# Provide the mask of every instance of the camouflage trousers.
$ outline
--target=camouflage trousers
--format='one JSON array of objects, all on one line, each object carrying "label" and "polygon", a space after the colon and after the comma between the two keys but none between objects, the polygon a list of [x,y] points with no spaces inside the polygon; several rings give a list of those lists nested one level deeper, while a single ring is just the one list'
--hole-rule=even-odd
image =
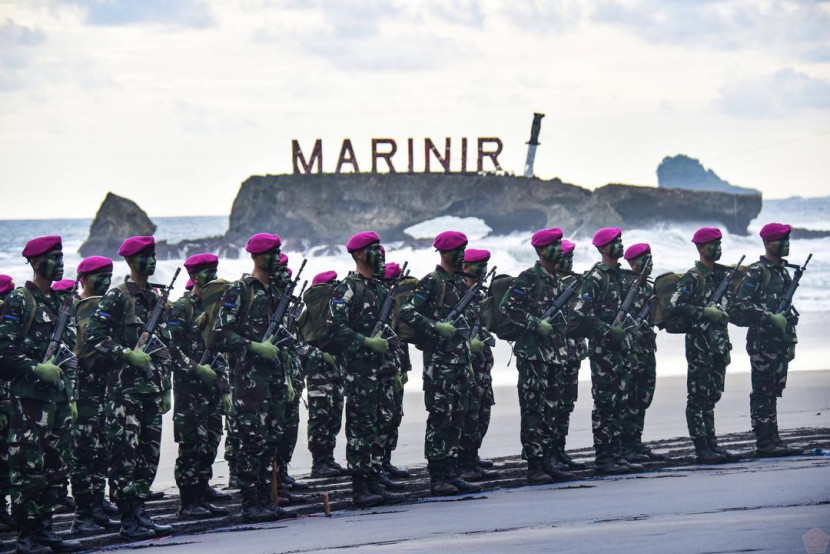
[{"label": "camouflage trousers", "polygon": [[283,427],[283,431],[279,439],[277,450],[277,459],[282,464],[287,464],[291,461],[298,437],[300,414],[299,408],[304,390],[304,382],[299,379],[295,379],[293,383],[295,394],[294,400],[286,403],[285,422]]},{"label": "camouflage trousers", "polygon": [[564,445],[567,434],[568,436],[570,418],[575,406],[578,395],[578,376],[582,361],[581,359],[568,359],[565,363],[558,367],[554,380],[557,397],[553,427],[554,442]]},{"label": "camouflage trousers", "polygon": [[107,477],[109,456],[106,432],[107,428],[105,401],[103,397],[83,397],[78,400],[78,417],[72,426],[71,432],[74,466],[70,473],[73,496],[80,507],[91,504],[94,497],[103,495]]},{"label": "camouflage trousers", "polygon": [[336,439],[341,429],[344,406],[344,387],[340,380],[329,380],[309,380],[307,396],[308,400],[308,425],[307,429],[308,441],[308,449],[315,458],[333,453],[336,445]]},{"label": "camouflage trousers", "polygon": [[404,390],[405,386],[402,385],[400,390],[394,390],[394,407],[390,424],[390,434],[385,448],[384,461],[391,462],[391,453],[396,449],[399,436],[399,428],[404,415],[403,408]]},{"label": "camouflage trousers", "polygon": [[777,399],[781,396],[786,385],[789,361],[795,350],[769,348],[762,345],[748,345],[747,351],[750,357],[752,390],[750,396],[750,412],[752,427],[759,439],[768,439],[770,434],[778,431],[777,414]]},{"label": "camouflage trousers", "polygon": [[470,369],[462,365],[436,365],[425,368],[424,387],[425,406],[428,412],[425,437],[425,457],[431,461],[440,461],[457,455],[469,408],[468,402],[476,385]]},{"label": "camouflage trousers", "polygon": [[31,529],[37,521],[45,517],[50,517],[59,500],[67,494],[66,486],[68,469],[62,453],[69,450],[71,418],[69,402],[54,403],[25,398],[13,398],[8,441],[12,514],[21,529]]},{"label": "camouflage trousers", "polygon": [[656,382],[656,357],[654,351],[637,353],[632,372],[630,376],[629,400],[623,414],[622,423],[623,443],[636,443],[640,441],[643,432],[646,412],[653,400]]},{"label": "camouflage trousers", "polygon": [[621,447],[622,423],[622,415],[629,398],[628,379],[630,373],[629,357],[620,350],[591,344],[590,349],[590,357],[593,405],[592,418],[593,444],[597,455],[618,453]]},{"label": "camouflage trousers", "polygon": [[478,413],[475,419],[476,425],[475,429],[474,448],[476,451],[480,449],[489,427],[491,416],[491,408],[495,403],[492,385],[492,377],[489,369],[476,370],[475,379],[478,391],[479,402],[478,403]]},{"label": "camouflage trousers", "polygon": [[553,428],[555,421],[556,406],[555,373],[562,370],[557,364],[517,357],[517,366],[519,377],[517,383],[520,408],[520,438],[522,445],[522,458],[529,460],[542,458],[551,454],[553,446]]},{"label": "camouflage trousers", "polygon": [[174,472],[176,484],[180,488],[208,484],[213,475],[212,466],[215,459],[222,434],[221,398],[218,394],[184,389],[184,388],[175,389],[174,404],[174,440],[179,446]]},{"label": "camouflage trousers", "polygon": [[350,372],[346,367],[346,436],[347,440],[346,455],[348,465],[357,477],[370,477],[380,471],[387,441],[391,431],[391,423],[394,410],[394,380],[392,376],[381,376],[376,373],[368,373]]},{"label": "camouflage trousers", "polygon": [[233,422],[239,444],[236,463],[237,479],[242,490],[265,486],[270,483],[272,462],[275,458],[285,423],[287,405],[284,386],[272,385],[266,398],[258,401],[251,399],[240,400],[235,394]]},{"label": "camouflage trousers", "polygon": [[9,468],[9,447],[8,440],[10,428],[9,427],[12,417],[12,403],[8,400],[0,401],[0,415],[6,416],[7,426],[0,430],[0,507],[7,511],[7,504],[6,497],[10,495]]},{"label": "camouflage trousers", "polygon": [[687,342],[686,354],[688,370],[687,377],[687,395],[686,418],[691,439],[702,438],[715,433],[714,409],[724,390],[726,369],[730,361],[730,353],[720,354],[689,347]]},{"label": "camouflage trousers", "polygon": [[107,438],[110,448],[109,479],[116,501],[131,499],[146,499],[158,468],[162,427],[161,394],[122,394],[114,397],[107,404]]}]

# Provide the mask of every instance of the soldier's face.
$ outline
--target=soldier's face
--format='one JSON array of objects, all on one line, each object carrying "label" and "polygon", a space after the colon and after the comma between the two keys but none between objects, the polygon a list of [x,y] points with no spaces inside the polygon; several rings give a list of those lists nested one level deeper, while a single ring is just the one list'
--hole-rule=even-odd
[{"label": "soldier's face", "polygon": [[84,277],[84,282],[85,288],[87,288],[92,295],[99,296],[103,295],[110,287],[112,275],[111,271],[106,273],[98,273]]},{"label": "soldier's face", "polygon": [[63,278],[64,268],[63,255],[62,250],[51,250],[41,257],[39,261],[35,264],[35,271],[42,277],[50,281],[57,281]]},{"label": "soldier's face", "polygon": [[142,252],[128,259],[128,265],[135,270],[141,275],[146,276],[150,276],[154,274],[156,266],[156,256],[155,252]]},{"label": "soldier's face", "polygon": [[624,249],[621,237],[618,237],[608,245],[608,256],[615,259],[618,259],[623,256]]},{"label": "soldier's face", "polygon": [[573,254],[572,253],[561,256],[558,262],[557,269],[564,272],[572,272],[573,268]]},{"label": "soldier's face", "polygon": [[464,256],[466,247],[462,247],[451,252],[451,258],[452,262],[457,270],[461,270],[463,265]]},{"label": "soldier's face", "polygon": [[542,258],[551,263],[555,263],[561,256],[562,253],[561,240],[558,240],[542,248],[541,253]]},{"label": "soldier's face", "polygon": [[376,243],[368,247],[366,260],[367,264],[371,266],[375,275],[382,276],[385,274],[385,252],[383,248],[379,243]]},{"label": "soldier's face", "polygon": [[716,261],[720,259],[722,255],[722,248],[720,239],[706,244],[703,247],[703,255],[712,261]]},{"label": "soldier's face", "polygon": [[200,287],[216,279],[217,275],[217,268],[206,268],[194,274],[190,275],[192,281]]},{"label": "soldier's face", "polygon": [[255,257],[255,263],[260,269],[269,273],[274,273],[280,268],[280,250],[278,247],[267,252],[260,254]]},{"label": "soldier's face", "polygon": [[482,276],[486,274],[487,266],[487,262],[479,262],[481,263],[466,264],[468,263],[463,264],[463,272],[470,276],[476,280]]},{"label": "soldier's face", "polygon": [[645,275],[650,276],[653,268],[653,262],[651,254],[645,254],[629,261],[629,264],[632,270],[638,273],[644,270],[643,269],[645,266]]},{"label": "soldier's face", "polygon": [[789,255],[790,247],[789,238],[788,237],[769,243],[771,253],[779,257],[785,257]]}]

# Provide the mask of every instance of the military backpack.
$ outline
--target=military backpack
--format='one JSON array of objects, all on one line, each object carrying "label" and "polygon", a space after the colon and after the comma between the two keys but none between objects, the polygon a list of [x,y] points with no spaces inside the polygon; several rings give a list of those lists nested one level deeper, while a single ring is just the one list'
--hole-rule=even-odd
[{"label": "military backpack", "polygon": [[[229,289],[231,282],[221,278],[217,278],[201,287],[201,299],[204,312],[197,318],[196,322],[201,334],[204,343],[208,349],[212,349],[216,346],[212,342],[213,328],[221,306],[221,302],[227,290]],[[252,301],[253,294],[246,294],[249,298],[246,307],[249,308]],[[192,312],[188,317],[190,321],[193,316]],[[192,311],[192,305],[188,303],[187,305]],[[247,293],[247,287],[245,289]]]},{"label": "military backpack", "polygon": [[500,306],[515,281],[515,277],[505,274],[495,276],[487,291],[485,299],[481,302],[481,316],[483,325],[492,332],[499,338],[506,341],[514,341],[518,339],[523,330],[508,319],[501,316],[500,310]]}]

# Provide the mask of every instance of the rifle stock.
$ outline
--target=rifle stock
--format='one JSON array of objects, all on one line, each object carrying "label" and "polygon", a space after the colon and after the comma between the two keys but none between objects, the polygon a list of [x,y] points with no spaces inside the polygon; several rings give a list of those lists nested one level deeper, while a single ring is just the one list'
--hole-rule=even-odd
[{"label": "rifle stock", "polygon": [[[134,349],[136,350],[146,346],[145,353],[151,354],[165,348],[165,345],[153,334],[157,326],[162,313],[165,308],[170,293],[181,270],[181,267],[177,267],[170,284],[163,292],[161,296],[157,301],[151,314],[144,326]],[[153,372],[152,363],[145,370],[145,380],[151,381]]]}]

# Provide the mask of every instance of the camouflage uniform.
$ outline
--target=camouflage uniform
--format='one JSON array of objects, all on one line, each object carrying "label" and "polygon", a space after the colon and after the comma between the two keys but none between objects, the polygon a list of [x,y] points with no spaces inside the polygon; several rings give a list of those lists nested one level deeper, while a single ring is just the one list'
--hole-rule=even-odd
[{"label": "camouflage uniform", "polygon": [[222,358],[206,361],[217,372],[217,379],[211,383],[204,382],[192,372],[201,360],[205,350],[204,342],[197,320],[205,311],[200,297],[191,294],[181,298],[174,303],[170,311],[168,324],[173,342],[183,354],[174,367],[173,381],[174,387],[174,439],[180,445],[174,473],[177,486],[184,491],[188,488],[204,490],[212,477],[212,464],[215,459],[222,434],[222,419],[221,396],[230,391],[227,368]]},{"label": "camouflage uniform", "polygon": [[270,494],[271,464],[284,430],[287,408],[287,388],[285,379],[284,364],[266,360],[246,352],[248,343],[261,341],[269,325],[270,316],[280,303],[281,291],[275,282],[264,285],[254,277],[248,276],[230,285],[224,296],[216,318],[213,339],[217,350],[231,354],[233,405],[233,423],[238,439],[238,449],[236,467],[239,486],[245,496],[252,499],[258,495],[265,498]]},{"label": "camouflage uniform", "polygon": [[[4,416],[7,422],[6,427],[0,430],[0,511],[0,518],[5,520],[9,516],[3,515],[2,511],[8,514],[8,509],[7,498],[10,494],[9,471],[9,450],[8,439],[9,429],[8,422],[10,422],[12,413],[12,403],[10,393],[10,384],[5,377],[0,377],[0,415]],[[0,314],[2,314],[2,309],[5,300],[9,293],[0,295]]]},{"label": "camouflage uniform", "polygon": [[[656,382],[656,334],[652,325],[652,318],[650,312],[638,329],[640,336],[633,335],[631,339],[633,354],[629,393],[629,401],[622,418],[623,445],[626,449],[639,446],[644,428],[645,414],[653,399]],[[640,287],[631,309],[632,317],[636,317],[651,298],[653,294],[653,286],[646,281]]]},{"label": "camouflage uniform", "polygon": [[308,448],[312,455],[313,460],[333,461],[333,454],[336,444],[336,439],[341,429],[344,404],[344,393],[343,374],[341,368],[328,363],[322,357],[323,352],[315,347],[307,346],[304,357],[307,384],[308,410]]},{"label": "camouflage uniform", "polygon": [[[491,372],[494,365],[494,356],[490,346],[485,345],[481,353],[472,354],[472,362],[479,400],[477,417],[473,418],[475,422],[473,449],[477,452],[481,447],[489,427],[491,416],[491,407],[495,404]],[[486,328],[481,327],[478,338],[483,342],[494,338]]]},{"label": "camouflage uniform", "polygon": [[562,280],[556,275],[549,274],[538,261],[534,266],[523,271],[515,280],[500,304],[501,315],[524,330],[514,346],[519,374],[518,388],[521,416],[521,439],[523,447],[522,457],[530,461],[548,458],[554,454],[554,429],[558,400],[555,385],[556,375],[562,373],[566,348],[565,339],[554,331],[547,339],[536,333],[543,314],[563,291]]},{"label": "camouflage uniform", "polygon": [[603,463],[619,457],[621,447],[622,415],[628,400],[628,389],[632,358],[629,352],[631,348],[631,337],[627,336],[621,345],[614,343],[606,333],[614,321],[630,285],[619,265],[611,266],[601,263],[591,277],[583,281],[574,310],[587,332],[594,404],[592,415],[593,439],[597,462]]},{"label": "camouflage uniform", "polygon": [[286,406],[284,430],[277,447],[277,458],[280,463],[280,475],[284,476],[287,472],[287,466],[291,461],[298,437],[300,414],[299,407],[305,387],[302,365],[298,356],[290,347],[283,351],[295,394],[294,399],[287,402]]},{"label": "camouflage uniform", "polygon": [[[62,297],[56,293],[47,297],[30,281],[24,285],[34,300],[34,314],[28,333],[23,335],[29,309],[23,293],[20,289],[11,292],[4,303],[2,320],[0,324],[0,364],[4,380],[10,381],[11,413],[8,437],[12,515],[18,524],[21,534],[35,531],[39,523],[50,519],[55,506],[66,496],[67,467],[63,455],[70,447],[70,402],[75,400],[76,371],[72,364],[63,365],[63,389],[40,380],[34,375],[34,368],[44,357],[60,308]],[[74,347],[74,330],[70,328],[64,333],[63,342],[69,347]]]},{"label": "camouflage uniform", "polygon": [[[170,356],[178,354],[176,349],[165,350],[153,355],[151,379],[147,381],[143,370],[135,368],[126,363],[124,350],[136,346],[143,325],[160,299],[160,291],[149,283],[147,289],[140,289],[128,276],[123,285],[110,289],[102,298],[95,313],[91,316],[87,329],[87,346],[96,349],[96,356],[109,366],[106,393],[107,437],[110,447],[109,477],[111,486],[115,486],[114,497],[121,503],[146,500],[158,468],[162,422],[161,402],[163,392],[171,389],[170,374]],[[164,344],[171,345],[163,315],[154,333]]]},{"label": "camouflage uniform", "polygon": [[[423,383],[426,407],[429,413],[427,421],[425,441],[425,457],[431,462],[441,462],[453,459],[458,453],[461,431],[468,410],[467,399],[471,397],[475,384],[473,377],[471,358],[467,342],[458,334],[448,341],[433,330],[434,323],[443,320],[465,294],[467,288],[461,276],[448,274],[440,265],[434,271],[420,280],[411,297],[404,303],[399,318],[424,335],[431,337],[429,343],[423,352]],[[444,289],[443,301],[439,296]]]},{"label": "camouflage uniform", "polygon": [[[686,356],[688,365],[686,418],[691,439],[705,440],[715,436],[714,409],[724,390],[726,369],[730,362],[730,351],[732,347],[729,339],[726,319],[710,325],[708,334],[700,330],[700,326],[703,322],[703,309],[725,276],[724,267],[717,265],[711,270],[699,261],[678,281],[676,290],[670,301],[671,314],[677,314],[688,319],[694,327],[692,332],[685,334]],[[724,307],[728,306],[728,294],[720,301]]]},{"label": "camouflage uniform", "polygon": [[[403,404],[405,383],[403,383],[399,390],[395,390],[394,397],[394,407],[392,416],[390,436],[385,449],[384,460],[384,465],[388,466],[391,462],[391,455],[397,446],[399,435],[399,429],[404,414],[403,409]],[[400,361],[400,371],[402,379],[408,380],[408,373],[412,370],[408,343],[401,342],[397,357]]]},{"label": "camouflage uniform", "polygon": [[355,477],[359,479],[372,479],[378,476],[382,463],[385,447],[392,432],[392,417],[394,410],[394,377],[397,371],[397,362],[394,357],[394,347],[390,343],[390,354],[382,358],[361,346],[365,337],[370,336],[380,314],[387,292],[383,284],[374,279],[368,279],[352,271],[334,290],[330,303],[330,311],[332,339],[344,349],[341,358],[346,376],[346,416],[347,462]]},{"label": "camouflage uniform", "polygon": [[760,448],[771,443],[779,445],[776,398],[781,397],[786,385],[788,366],[795,354],[797,317],[789,318],[784,333],[780,332],[768,323],[768,319],[776,310],[792,281],[784,263],[777,265],[762,256],[759,261],[751,265],[737,292],[734,307],[750,323],[747,335],[747,351],[750,357],[752,390],[750,396],[751,422]]}]

